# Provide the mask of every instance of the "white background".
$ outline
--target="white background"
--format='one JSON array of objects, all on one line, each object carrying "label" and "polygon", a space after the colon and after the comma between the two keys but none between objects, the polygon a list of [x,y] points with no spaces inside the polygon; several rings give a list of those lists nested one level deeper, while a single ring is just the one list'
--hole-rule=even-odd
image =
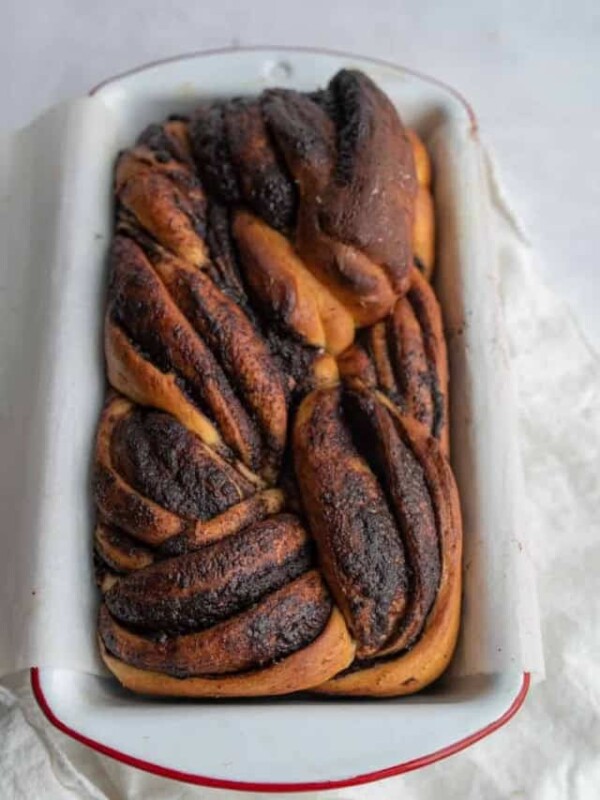
[{"label": "white background", "polygon": [[[145,62],[185,52],[233,45],[276,44],[323,46],[388,59],[435,76],[458,88],[476,109],[484,142],[492,151],[511,204],[531,244],[533,259],[557,294],[566,300],[583,334],[600,351],[600,146],[600,0],[553,2],[546,0],[450,0],[406,2],[399,0],[316,0],[235,2],[231,0],[118,0],[0,0],[0,126],[13,127],[26,124],[49,104],[82,94],[106,77]],[[598,476],[599,360],[570,333],[571,343],[554,362],[569,329],[554,301],[530,290],[512,312],[514,362],[529,403],[522,408],[524,458],[530,497],[537,513],[532,528],[542,604],[548,681],[533,690],[525,708],[509,726],[470,750],[423,772],[360,790],[339,791],[335,800],[418,798],[542,800],[597,797],[600,774],[598,725],[594,710],[600,706],[592,606],[594,566],[600,564],[597,537],[600,489]],[[124,775],[108,760],[87,763],[83,777],[75,777],[66,758],[81,765],[81,749],[44,728],[26,690],[14,684],[14,696],[0,687],[0,741],[10,742],[16,782],[0,767],[1,797],[180,799],[217,797],[217,793],[193,790],[164,781],[147,784],[140,772]],[[519,353],[519,331],[527,332],[529,306],[533,316],[546,321],[532,328]],[[41,793],[33,789],[36,778],[45,783],[55,776],[58,788]],[[565,353],[579,353],[578,371],[565,362]],[[39,727],[37,733],[23,725],[22,712]],[[15,695],[22,700],[23,712],[14,709]]]},{"label": "white background", "polygon": [[0,27],[0,120],[4,126],[21,126],[54,102],[83,93],[104,78],[145,62],[193,50],[243,44],[288,44],[324,46],[392,60],[441,78],[459,89],[473,105],[479,117],[483,139],[496,155],[512,203],[541,259],[548,280],[571,304],[588,339],[600,350],[600,216],[600,3],[596,0],[381,0],[253,0],[244,3],[232,0],[3,0],[0,4],[7,12]]}]

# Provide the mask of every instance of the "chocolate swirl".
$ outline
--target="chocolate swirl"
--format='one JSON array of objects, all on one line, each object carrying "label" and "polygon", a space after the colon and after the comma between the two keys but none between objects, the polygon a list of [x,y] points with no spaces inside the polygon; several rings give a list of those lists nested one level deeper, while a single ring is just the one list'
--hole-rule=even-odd
[{"label": "chocolate swirl", "polygon": [[284,500],[278,489],[260,490],[259,486],[207,445],[189,429],[167,414],[144,410],[121,397],[112,397],[103,411],[97,438],[94,474],[94,492],[96,504],[104,520],[140,542],[169,552],[193,549],[231,534],[253,522],[281,509]]},{"label": "chocolate swirl", "polygon": [[119,623],[105,605],[101,608],[99,626],[100,636],[108,651],[127,663],[146,670],[155,670],[183,679],[191,676],[243,672],[276,662],[308,646],[322,633],[332,612],[331,599],[317,571],[310,571],[295,580],[270,593],[250,607],[219,623],[200,631],[177,635],[164,635],[157,639],[135,632]]},{"label": "chocolate swirl", "polygon": [[[272,473],[276,469],[283,450],[287,420],[287,404],[284,379],[263,340],[243,311],[214,284],[209,276],[166,253],[157,255],[151,261],[136,241],[117,235],[112,248],[112,274],[106,319],[106,349],[109,379],[113,386],[139,402],[161,408],[175,416],[210,445],[225,455],[232,452],[252,471]],[[271,403],[271,413],[265,414],[265,397]]]},{"label": "chocolate swirl", "polygon": [[303,401],[295,421],[294,444],[296,474],[310,527],[317,543],[323,572],[358,644],[357,655],[362,658],[394,652],[410,647],[420,635],[437,592],[441,569],[440,531],[436,519],[436,504],[429,488],[419,454],[402,417],[375,392],[360,387],[344,392],[338,388],[316,390]]},{"label": "chocolate swirl", "polygon": [[390,315],[361,333],[358,341],[345,351],[338,361],[342,379],[349,385],[360,385],[379,389],[393,401],[402,412],[415,418],[439,441],[445,453],[449,452],[448,407],[448,369],[446,349],[439,306],[431,287],[417,269],[413,267],[410,286],[406,295],[398,299]]}]

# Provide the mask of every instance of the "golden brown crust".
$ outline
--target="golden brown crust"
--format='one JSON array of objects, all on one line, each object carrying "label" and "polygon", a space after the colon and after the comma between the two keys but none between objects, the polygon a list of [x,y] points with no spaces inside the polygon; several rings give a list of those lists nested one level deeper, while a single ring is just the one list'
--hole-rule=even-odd
[{"label": "golden brown crust", "polygon": [[406,129],[406,135],[410,143],[412,150],[416,175],[419,186],[428,188],[431,184],[432,172],[431,163],[428,152],[421,138],[414,129]]},{"label": "golden brown crust", "polygon": [[327,349],[332,355],[337,355],[349,346],[354,336],[354,322],[346,309],[323,285],[319,283],[294,252],[288,240],[259,219],[244,211],[239,211],[235,216],[233,230],[245,269],[247,281],[258,301],[274,313],[278,322],[293,332],[310,346]]},{"label": "golden brown crust", "polygon": [[[398,295],[386,274],[356,247],[336,241],[324,234],[316,235],[313,230],[305,228],[299,233],[300,251],[306,264],[310,266],[323,284],[334,293],[351,313],[357,327],[368,326],[388,313]],[[334,279],[331,275],[342,275],[341,279]]]},{"label": "golden brown crust", "polygon": [[105,319],[104,346],[108,378],[110,385],[136,403],[162,409],[172,414],[186,427],[195,433],[207,444],[219,452],[226,452],[225,446],[219,433],[206,415],[193,405],[178,386],[174,375],[164,373],[144,358],[124,332],[112,320],[108,314]]},{"label": "golden brown crust", "polygon": [[189,165],[172,159],[164,160],[154,151],[143,144],[123,153],[117,163],[115,178],[115,190],[119,205],[159,242],[180,256],[199,266],[206,263],[208,256],[204,240],[206,207],[205,197],[201,187]]},{"label": "golden brown crust", "polygon": [[435,254],[435,218],[433,200],[431,189],[431,163],[427,151],[423,142],[414,130],[407,130],[407,135],[411,145],[418,184],[417,194],[415,200],[415,209],[413,227],[413,247],[415,262],[428,280],[431,280],[434,266]]},{"label": "golden brown crust", "polygon": [[254,697],[283,695],[308,689],[325,681],[347,667],[354,657],[354,646],[340,612],[334,608],[324,630],[311,644],[276,663],[257,671],[234,675],[211,677],[175,678],[167,675],[130,666],[110,655],[100,641],[100,650],[104,663],[124,686],[140,694],[175,697]]},{"label": "golden brown crust", "polygon": [[419,266],[427,280],[431,280],[434,267],[435,255],[435,217],[432,193],[425,187],[420,186],[415,201],[415,214],[413,228],[413,245],[415,261]]},{"label": "golden brown crust", "polygon": [[155,557],[152,550],[141,545],[122,531],[102,523],[97,523],[94,535],[94,552],[110,570],[120,573],[125,573],[140,569],[153,563]]},{"label": "golden brown crust", "polygon": [[336,360],[329,353],[323,353],[317,357],[313,363],[313,376],[311,382],[306,388],[307,391],[323,386],[327,386],[335,384],[339,382],[339,370]]},{"label": "golden brown crust", "polygon": [[268,489],[257,493],[208,520],[204,522],[197,522],[193,527],[189,527],[181,533],[172,536],[161,543],[160,552],[166,555],[178,555],[185,552],[190,552],[232,535],[249,526],[283,510],[285,502],[283,492],[279,489]]}]

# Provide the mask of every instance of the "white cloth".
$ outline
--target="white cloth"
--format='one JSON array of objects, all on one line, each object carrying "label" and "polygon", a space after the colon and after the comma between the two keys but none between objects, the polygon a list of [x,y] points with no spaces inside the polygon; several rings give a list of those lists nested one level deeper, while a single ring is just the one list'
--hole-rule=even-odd
[{"label": "white cloth", "polygon": [[[600,600],[597,575],[600,570],[600,359],[583,338],[567,306],[544,285],[533,262],[534,256],[503,202],[500,190],[495,185],[497,245],[500,253],[500,285],[518,391],[521,443],[529,505],[529,539],[537,569],[546,662],[547,681],[533,688],[523,709],[508,726],[458,755],[423,770],[367,786],[294,797],[380,800],[455,797],[463,799],[584,800],[595,798],[600,784],[600,681],[598,676]],[[96,754],[54,730],[43,717],[31,695],[26,673],[6,679],[0,689],[0,797],[15,800],[32,798],[98,800],[149,800],[227,797],[230,793],[188,786],[144,774]]]},{"label": "white cloth", "polygon": [[[104,77],[154,59],[202,48],[271,43],[323,46],[386,58],[438,76],[461,90],[474,106],[484,130],[495,145],[514,204],[543,260],[538,269],[577,311],[578,324],[563,302],[543,288],[535,267],[507,256],[502,265],[501,283],[520,393],[521,439],[530,508],[530,537],[537,569],[546,661],[547,681],[533,688],[522,711],[504,728],[460,754],[427,769],[365,787],[323,793],[321,797],[342,800],[423,800],[443,797],[464,800],[596,800],[600,783],[600,702],[597,579],[599,568],[600,363],[578,332],[580,323],[598,347],[600,340],[598,305],[600,234],[597,217],[600,202],[598,73],[600,54],[597,0],[542,4],[537,0],[499,0],[493,3],[441,3],[436,0],[337,0],[282,4],[280,0],[259,0],[245,5],[234,0],[187,0],[86,3],[68,0],[7,0],[0,32],[0,114],[5,128],[21,125],[60,100],[82,94]],[[226,798],[232,793],[200,789],[154,778],[92,753],[48,726],[33,701],[27,674],[6,679],[0,688],[0,798],[8,800],[68,799],[167,800]]]}]

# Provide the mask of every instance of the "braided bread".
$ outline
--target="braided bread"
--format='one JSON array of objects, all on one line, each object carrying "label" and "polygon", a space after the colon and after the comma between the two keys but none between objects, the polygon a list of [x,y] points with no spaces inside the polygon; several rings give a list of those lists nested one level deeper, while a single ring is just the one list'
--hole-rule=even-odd
[{"label": "braided bread", "polygon": [[98,517],[94,533],[94,556],[101,601],[98,622],[99,649],[105,663],[124,686],[142,694],[197,697],[266,696],[307,690],[331,694],[387,696],[415,692],[441,675],[454,650],[460,615],[461,520],[457,492],[449,462],[447,357],[439,307],[429,281],[433,267],[434,228],[430,162],[422,140],[404,127],[388,97],[363,73],[342,69],[325,89],[310,94],[272,88],[257,98],[239,98],[201,105],[189,119],[175,118],[147,127],[134,146],[119,155],[115,172],[116,217],[105,322],[105,357],[110,390],[100,419],[95,450],[93,488]]}]

